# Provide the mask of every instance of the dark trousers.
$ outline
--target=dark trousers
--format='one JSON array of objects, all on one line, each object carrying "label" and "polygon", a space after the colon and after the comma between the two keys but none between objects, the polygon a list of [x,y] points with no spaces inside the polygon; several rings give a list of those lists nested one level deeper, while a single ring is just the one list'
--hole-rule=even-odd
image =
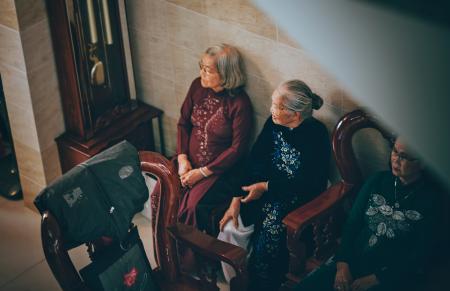
[{"label": "dark trousers", "polygon": [[[296,286],[295,291],[334,291],[334,282],[336,274],[336,262],[331,258],[325,263],[320,267],[316,269],[309,274]],[[369,291],[383,291],[406,290],[412,290],[407,288],[405,284],[400,287],[391,286],[381,284],[369,289]],[[359,277],[355,277],[354,280]]]},{"label": "dark trousers", "polygon": [[219,230],[219,223],[229,206],[232,198],[232,189],[229,181],[224,178],[219,178],[210,189],[206,192],[197,205],[195,210],[197,225],[198,229],[207,233],[212,236],[217,237]]}]

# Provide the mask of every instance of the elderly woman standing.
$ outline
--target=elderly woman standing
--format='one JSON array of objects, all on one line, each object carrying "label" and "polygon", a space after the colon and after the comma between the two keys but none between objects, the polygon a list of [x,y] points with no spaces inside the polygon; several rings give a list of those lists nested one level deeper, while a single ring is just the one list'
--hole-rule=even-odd
[{"label": "elderly woman standing", "polygon": [[295,290],[302,291],[330,291],[335,290],[348,291],[377,290],[381,291],[400,290],[412,290],[417,277],[417,272],[424,264],[431,251],[437,232],[440,214],[438,205],[440,189],[423,171],[423,167],[419,159],[413,156],[411,150],[398,138],[391,152],[391,171],[380,172],[373,175],[364,185],[358,194],[343,231],[341,246],[336,256],[306,277]]},{"label": "elderly woman standing", "polygon": [[178,123],[178,143],[177,148],[178,171],[182,184],[186,190],[180,206],[178,216],[180,221],[197,227],[210,233],[214,230],[207,224],[210,213],[217,205],[229,202],[232,197],[230,182],[230,174],[233,168],[246,151],[249,141],[250,132],[252,125],[252,111],[250,99],[243,88],[246,80],[243,61],[237,49],[227,44],[221,44],[207,49],[199,62],[200,72],[200,77],[194,80],[191,85],[181,109],[181,116]]},{"label": "elderly woman standing", "polygon": [[[266,122],[252,149],[241,193],[237,193],[220,223],[221,232],[218,238],[246,248],[251,233],[253,232],[250,240],[251,250],[249,265],[250,282],[252,290],[277,290],[288,268],[288,253],[286,245],[286,232],[282,220],[290,211],[311,200],[326,188],[329,167],[330,149],[329,137],[326,127],[319,121],[312,116],[313,109],[319,109],[323,102],[319,96],[313,93],[305,83],[299,80],[292,80],[281,84],[274,92],[272,96],[271,116]],[[228,267],[224,264],[224,272],[227,279],[233,276]]]}]

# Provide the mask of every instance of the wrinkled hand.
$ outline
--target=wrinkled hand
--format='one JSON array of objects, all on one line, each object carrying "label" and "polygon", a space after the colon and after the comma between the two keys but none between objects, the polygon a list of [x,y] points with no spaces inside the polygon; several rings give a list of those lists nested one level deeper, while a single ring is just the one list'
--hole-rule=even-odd
[{"label": "wrinkled hand", "polygon": [[351,290],[354,291],[364,291],[369,289],[379,284],[379,282],[375,275],[373,274],[372,274],[355,280],[351,285]]},{"label": "wrinkled hand", "polygon": [[337,270],[335,278],[334,287],[335,290],[342,291],[351,291],[350,287],[353,281],[352,276],[347,263],[343,262],[338,262],[337,265]]},{"label": "wrinkled hand", "polygon": [[179,176],[181,176],[185,174],[192,169],[191,163],[189,161],[186,155],[179,155],[178,160],[178,172]]},{"label": "wrinkled hand", "polygon": [[267,191],[267,182],[260,182],[248,186],[244,186],[243,185],[242,190],[249,192],[247,196],[246,195],[244,199],[240,199],[242,203],[247,203],[251,201],[260,199],[263,194],[263,193]]},{"label": "wrinkled hand", "polygon": [[223,217],[219,222],[219,226],[221,232],[222,231],[229,220],[233,220],[233,223],[236,229],[239,227],[238,217],[240,212],[240,201],[241,197],[235,197],[237,198],[233,198],[233,200],[230,205],[228,209],[225,213]]},{"label": "wrinkled hand", "polygon": [[184,174],[180,177],[182,186],[189,187],[191,187],[195,185],[196,183],[204,178],[203,174],[201,173],[199,169],[193,169]]}]

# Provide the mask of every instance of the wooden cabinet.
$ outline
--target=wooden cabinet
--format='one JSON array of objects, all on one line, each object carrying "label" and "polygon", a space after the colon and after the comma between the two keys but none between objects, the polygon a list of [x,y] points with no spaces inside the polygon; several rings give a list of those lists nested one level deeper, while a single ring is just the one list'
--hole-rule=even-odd
[{"label": "wooden cabinet", "polygon": [[46,0],[58,74],[66,132],[56,139],[63,171],[67,170],[102,150],[124,139],[129,139],[139,150],[154,150],[154,141],[151,120],[157,118],[161,127],[161,110],[136,101],[134,82],[128,38],[128,33],[124,0]]},{"label": "wooden cabinet", "polygon": [[162,133],[161,122],[162,111],[152,106],[144,104],[140,104],[136,110],[115,120],[112,124],[100,132],[90,139],[84,140],[68,132],[65,133],[56,139],[60,157],[62,172],[66,172],[76,165],[86,160],[105,149],[125,139],[133,144],[139,150],[144,150],[155,151],[155,144],[153,126],[153,120],[157,121],[159,134],[160,146],[164,155],[164,145]]}]

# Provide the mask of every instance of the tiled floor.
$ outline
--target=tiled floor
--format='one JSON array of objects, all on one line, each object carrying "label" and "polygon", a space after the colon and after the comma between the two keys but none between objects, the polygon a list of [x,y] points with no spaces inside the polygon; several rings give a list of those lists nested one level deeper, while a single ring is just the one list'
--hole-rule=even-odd
[{"label": "tiled floor", "polygon": [[[41,244],[40,235],[40,217],[37,213],[23,206],[23,201],[10,201],[0,196],[0,291],[44,291],[61,290],[58,284],[52,274],[45,259]],[[77,269],[89,263],[85,246],[82,246],[70,251],[70,255]],[[141,237],[151,237],[149,221],[139,213],[133,221],[138,225]],[[152,245],[144,243],[148,255]]]},{"label": "tiled floor", "polygon": [[[42,248],[40,237],[40,218],[39,214],[23,206],[23,201],[11,201],[0,196],[0,291],[45,291],[62,290],[54,278],[46,261]],[[152,247],[151,240],[143,240],[147,237],[151,237],[150,221],[139,213],[134,218],[133,222],[137,225],[151,264],[153,260],[150,255]],[[69,253],[77,269],[87,265],[89,262],[85,246],[81,246],[70,251]],[[220,289],[224,291],[229,290],[229,286],[222,282],[218,284]]]}]

